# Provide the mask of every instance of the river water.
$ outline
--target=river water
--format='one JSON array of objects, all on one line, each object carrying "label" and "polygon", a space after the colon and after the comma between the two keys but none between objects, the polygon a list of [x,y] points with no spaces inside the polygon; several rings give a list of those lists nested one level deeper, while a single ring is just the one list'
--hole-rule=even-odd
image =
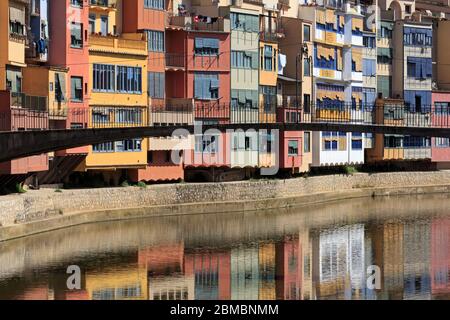
[{"label": "river water", "polygon": [[[312,206],[257,212],[161,217],[83,225],[0,243],[0,299],[161,299],[268,299],[450,299],[450,197],[446,195],[426,195],[346,200]],[[67,287],[67,279],[72,275],[68,283],[81,286],[72,290]]]}]

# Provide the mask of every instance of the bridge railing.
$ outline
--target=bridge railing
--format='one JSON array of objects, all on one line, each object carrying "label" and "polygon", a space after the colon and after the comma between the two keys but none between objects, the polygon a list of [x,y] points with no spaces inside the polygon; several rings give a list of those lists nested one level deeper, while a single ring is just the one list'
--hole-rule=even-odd
[{"label": "bridge railing", "polygon": [[143,106],[133,107],[92,106],[88,108],[66,108],[58,110],[43,110],[0,106],[0,131],[37,130],[49,130],[67,128],[79,129],[88,128],[112,128],[154,126],[171,126],[190,125],[198,121],[209,124],[225,124],[298,123],[329,123],[377,125],[404,127],[450,128],[450,105],[413,107],[405,105],[387,105],[323,104],[315,104],[289,106],[245,103],[237,101],[221,103],[213,102],[197,102],[191,101],[187,103],[178,103],[152,106],[148,107]]}]

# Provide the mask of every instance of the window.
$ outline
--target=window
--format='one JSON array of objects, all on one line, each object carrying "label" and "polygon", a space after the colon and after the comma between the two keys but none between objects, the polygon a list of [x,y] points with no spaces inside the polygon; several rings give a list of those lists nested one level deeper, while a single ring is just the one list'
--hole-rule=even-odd
[{"label": "window", "polygon": [[144,0],[144,8],[149,9],[153,9],[164,10],[164,0]]},{"label": "window", "polygon": [[138,152],[142,151],[142,140],[140,139],[131,139],[129,140],[117,141],[115,144],[115,151],[118,152]]},{"label": "window", "polygon": [[83,100],[83,78],[81,77],[71,77],[71,100],[77,102],[82,102]]},{"label": "window", "polygon": [[195,137],[195,152],[206,153],[216,153],[218,149],[218,143],[219,139],[218,136],[212,135],[201,135]]},{"label": "window", "polygon": [[254,69],[258,69],[258,60],[257,56],[258,56],[257,52],[236,51],[232,51],[231,54],[231,67],[233,68]]},{"label": "window", "polygon": [[96,153],[109,153],[114,152],[114,142],[105,142],[107,143],[96,144],[92,146],[93,152]]},{"label": "window", "polygon": [[303,102],[304,112],[306,113],[310,113],[311,111],[311,101],[310,94],[304,94],[303,98]]},{"label": "window", "polygon": [[66,97],[66,82],[65,75],[64,73],[56,72],[55,73],[55,97],[56,101],[61,102],[65,101]]},{"label": "window", "polygon": [[406,148],[427,148],[431,146],[431,139],[427,137],[406,136],[405,136],[403,140],[403,146]]},{"label": "window", "polygon": [[435,102],[435,114],[438,115],[445,115],[449,116],[450,114],[450,106],[448,102]]},{"label": "window", "polygon": [[[267,134],[262,134],[261,132],[260,137],[260,152],[265,153],[272,153],[272,147],[274,140],[274,135],[269,133]],[[236,143],[235,141],[235,145],[236,147]]]},{"label": "window", "polygon": [[142,122],[142,110],[139,108],[114,108],[115,114],[115,121],[116,123],[129,124],[141,124]]},{"label": "window", "polygon": [[269,111],[273,110],[274,112],[277,102],[276,86],[260,86],[261,93],[263,96],[264,111]]},{"label": "window", "polygon": [[392,59],[393,49],[389,48],[378,48],[377,53],[377,60],[379,64],[392,64]]},{"label": "window", "polygon": [[405,12],[408,14],[412,13],[411,12],[411,5],[405,5]]},{"label": "window", "polygon": [[432,45],[432,30],[428,28],[406,27],[404,27],[404,32],[403,36],[404,40],[404,45],[413,46],[426,46],[431,47]]},{"label": "window", "polygon": [[387,148],[401,148],[403,145],[403,137],[401,136],[385,135],[384,140],[384,147]]},{"label": "window", "polygon": [[259,96],[259,91],[257,90],[233,89],[231,91],[231,95],[232,103],[231,105],[233,109],[237,109],[248,108],[256,109],[258,108]]},{"label": "window", "polygon": [[83,6],[83,0],[70,0],[70,4],[73,6],[82,8]]},{"label": "window", "polygon": [[363,75],[363,76],[374,77],[376,74],[376,61],[372,59],[364,59],[362,60],[363,66],[363,71],[362,69]]},{"label": "window", "polygon": [[304,25],[303,28],[303,39],[304,41],[308,41],[308,43],[311,39],[310,37],[311,31],[310,33],[311,26],[309,25]]},{"label": "window", "polygon": [[109,22],[108,21],[108,16],[101,16],[100,21],[100,31],[102,36],[104,36],[108,35]]},{"label": "window", "polygon": [[407,76],[410,77],[415,77],[416,71],[415,73],[416,69],[416,64],[412,62],[407,62]]},{"label": "window", "polygon": [[117,66],[116,78],[117,86],[117,91],[124,93],[142,93],[142,71],[140,67]]},{"label": "window", "polygon": [[164,72],[160,73],[156,72],[148,72],[148,94],[150,97],[159,99],[163,99],[165,94],[165,74]]},{"label": "window", "polygon": [[369,48],[375,48],[376,46],[375,37],[371,37],[365,36],[363,38],[363,43],[364,47]]},{"label": "window", "polygon": [[322,132],[322,150],[327,151],[345,151],[347,148],[347,134],[344,132]]},{"label": "window", "polygon": [[93,64],[93,91],[102,91],[111,92],[115,91],[115,65]]},{"label": "window", "polygon": [[448,138],[435,138],[435,146],[438,148],[446,148],[450,147],[450,139]]},{"label": "window", "polygon": [[83,40],[82,35],[83,25],[79,23],[72,22],[71,25],[70,32],[71,30],[71,47],[74,48],[82,48],[83,46]]},{"label": "window", "polygon": [[96,15],[94,14],[90,14],[89,17],[89,33],[91,34],[95,33],[96,23]]},{"label": "window", "polygon": [[311,132],[306,132],[308,131],[304,132],[304,153],[308,153],[311,152]]},{"label": "window", "polygon": [[164,52],[165,49],[164,32],[160,31],[155,31],[149,30],[148,32],[147,30],[148,40],[148,49],[149,51],[158,52]]},{"label": "window", "polygon": [[355,150],[362,150],[363,148],[363,143],[362,134],[360,133],[352,133],[352,139],[351,144],[352,142],[352,149]]},{"label": "window", "polygon": [[206,100],[217,99],[219,98],[219,78],[217,73],[205,73],[197,72],[194,76],[194,97],[197,99],[202,99]]},{"label": "window", "polygon": [[304,76],[309,76],[307,77],[311,76],[310,59],[311,58],[304,58],[303,60],[303,64]]},{"label": "window", "polygon": [[265,45],[264,47],[263,62],[263,69],[267,71],[271,71],[274,69],[273,60],[273,50],[272,46]]},{"label": "window", "polygon": [[249,32],[259,33],[259,16],[240,13],[233,13],[235,12],[231,13],[230,12],[231,29],[234,30]]},{"label": "window", "polygon": [[219,39],[211,38],[195,38],[195,55],[208,56],[215,56],[219,55]]},{"label": "window", "polygon": [[95,106],[92,110],[92,122],[95,124],[106,124],[110,123],[111,119],[110,114],[111,114],[111,110],[108,108],[95,108]]},{"label": "window", "polygon": [[298,156],[298,141],[296,140],[289,140],[288,143],[288,156]]},{"label": "window", "polygon": [[413,78],[417,80],[424,80],[432,77],[432,59],[430,58],[412,57],[408,57],[407,60],[407,76]]}]

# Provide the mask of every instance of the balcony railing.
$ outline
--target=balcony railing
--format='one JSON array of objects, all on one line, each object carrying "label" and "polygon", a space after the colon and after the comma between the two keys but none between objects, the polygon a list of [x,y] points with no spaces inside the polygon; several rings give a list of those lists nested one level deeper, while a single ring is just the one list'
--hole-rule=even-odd
[{"label": "balcony railing", "polygon": [[29,109],[27,110],[44,111],[48,111],[48,101],[47,97],[39,96],[34,96],[26,95],[25,93],[21,93],[11,92],[11,96],[10,103],[11,107]]},{"label": "balcony railing", "polygon": [[[191,31],[198,31],[221,32],[230,32],[230,20],[222,17],[214,18],[210,18],[210,20],[206,17],[202,17],[190,15],[185,15],[181,16],[177,15],[168,15],[167,18],[168,19],[167,24],[168,28],[182,28]],[[208,20],[204,21],[204,19],[205,18]]]},{"label": "balcony railing", "polygon": [[98,6],[110,8],[116,8],[117,6],[117,0],[90,0],[89,3],[92,6]]},{"label": "balcony railing", "polygon": [[183,54],[181,53],[166,53],[166,58],[165,56],[166,62],[166,67],[172,69],[181,69],[185,68],[185,58]]},{"label": "balcony railing", "polygon": [[136,53],[147,55],[147,47],[148,45],[145,34],[129,34],[131,35],[124,34],[120,37],[116,36],[104,36],[96,34],[91,34],[89,41],[90,50],[94,50],[98,47],[102,47],[101,49],[103,50],[107,48],[112,51],[118,51],[129,50],[136,51]]}]

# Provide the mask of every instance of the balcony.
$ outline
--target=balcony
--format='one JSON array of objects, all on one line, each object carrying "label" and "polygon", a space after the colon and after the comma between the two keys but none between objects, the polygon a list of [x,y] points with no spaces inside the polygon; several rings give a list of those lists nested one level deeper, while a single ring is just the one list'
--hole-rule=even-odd
[{"label": "balcony", "polygon": [[213,21],[208,22],[202,21],[197,21],[195,16],[190,16],[188,15],[184,16],[172,15],[168,15],[167,18],[167,25],[166,23],[168,29],[177,29],[190,31],[213,32],[221,32],[230,33],[230,20],[220,17]]},{"label": "balcony", "polygon": [[281,39],[285,38],[285,32],[283,28],[278,28],[275,30],[271,30],[273,31],[268,30],[262,31],[260,33],[260,39],[261,41],[276,42]]},{"label": "balcony", "polygon": [[48,110],[47,97],[35,96],[30,96],[23,93],[15,93],[7,91],[0,91],[0,131],[34,130],[47,129],[48,127]]},{"label": "balcony", "polygon": [[48,111],[48,102],[47,97],[26,95],[25,93],[19,93],[11,92],[10,106],[16,108],[20,108],[37,111],[41,111],[45,112]]},{"label": "balcony", "polygon": [[94,51],[108,53],[130,54],[148,56],[147,45],[147,38],[145,34],[137,33],[135,34],[122,34],[120,37],[116,36],[104,36],[97,34],[91,34],[89,41],[89,50]]},{"label": "balcony", "polygon": [[192,99],[172,99],[168,98],[166,105],[152,104],[150,108],[150,121],[149,126],[165,126],[177,124],[185,124],[192,125],[194,122],[194,103]]},{"label": "balcony", "polygon": [[117,9],[117,0],[90,0],[89,3],[90,7],[93,9],[109,10],[113,9],[113,10]]},{"label": "balcony", "polygon": [[278,6],[277,4],[278,9],[288,9],[290,8],[290,4],[289,2],[291,1],[287,0],[278,0]]},{"label": "balcony", "polygon": [[181,53],[166,53],[165,60],[166,58],[166,70],[178,71],[181,70],[181,71],[185,70],[185,58],[183,54]]}]

